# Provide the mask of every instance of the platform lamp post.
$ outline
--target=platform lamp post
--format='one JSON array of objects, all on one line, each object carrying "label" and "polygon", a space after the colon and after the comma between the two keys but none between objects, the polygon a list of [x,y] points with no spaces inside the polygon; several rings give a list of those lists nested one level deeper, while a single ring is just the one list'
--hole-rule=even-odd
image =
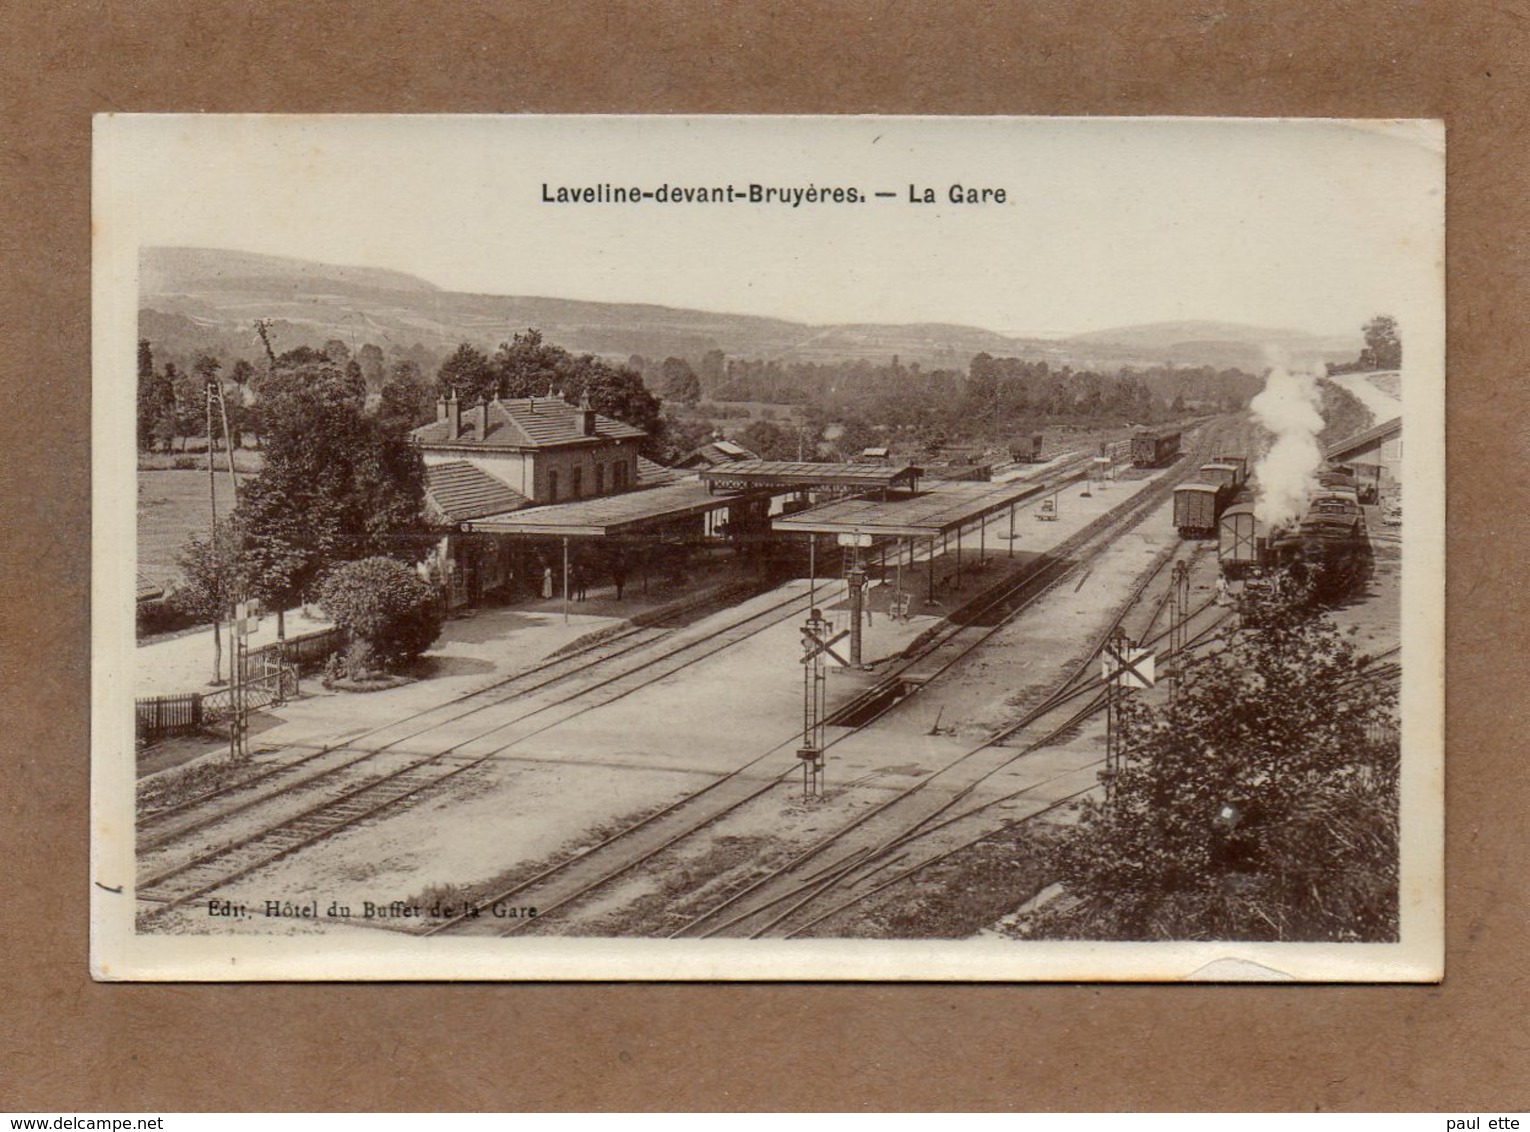
[{"label": "platform lamp post", "polygon": [[569,537],[563,536],[562,543],[563,616],[565,623],[569,622],[569,588],[570,574],[569,551]]},{"label": "platform lamp post", "polygon": [[[867,578],[861,556],[862,547],[870,544],[871,537],[857,530],[848,537],[851,541],[851,567],[847,572],[850,612],[850,666],[859,670],[862,666],[864,590]],[[842,541],[848,536],[840,536]]]}]

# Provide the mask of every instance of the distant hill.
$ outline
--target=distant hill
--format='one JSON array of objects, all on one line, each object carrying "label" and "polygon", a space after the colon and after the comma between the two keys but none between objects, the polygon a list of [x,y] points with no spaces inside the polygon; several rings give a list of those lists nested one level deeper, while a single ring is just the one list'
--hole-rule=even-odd
[{"label": "distant hill", "polygon": [[1061,339],[1058,346],[1083,356],[1152,358],[1156,363],[1198,364],[1240,368],[1257,373],[1272,363],[1266,347],[1275,347],[1283,361],[1293,364],[1313,364],[1352,356],[1362,341],[1359,330],[1352,336],[1318,336],[1300,330],[1260,327],[1220,322],[1194,320],[1146,324],[1090,332]]},{"label": "distant hill", "polygon": [[786,320],[649,305],[449,292],[405,272],[317,263],[293,258],[199,248],[145,248],[141,257],[140,332],[154,343],[156,357],[187,358],[198,349],[212,349],[225,357],[257,358],[260,348],[251,328],[256,318],[270,319],[279,351],[337,338],[353,345],[369,342],[406,352],[418,344],[427,356],[443,357],[464,340],[491,350],[515,331],[536,326],[548,340],[577,353],[592,353],[624,361],[631,353],[659,359],[672,355],[695,359],[715,348],[731,356],[797,362],[899,359],[931,368],[964,369],[977,352],[1083,368],[1160,365],[1236,367],[1258,373],[1266,364],[1262,345],[1275,341],[1294,359],[1344,360],[1356,354],[1361,339],[1333,341],[1298,332],[1204,322],[1167,323],[1100,331],[1061,339],[1020,338],[973,327],[948,324],[850,324],[815,326]]},{"label": "distant hill", "polygon": [[180,293],[199,290],[231,291],[268,289],[309,293],[370,293],[379,291],[438,292],[440,288],[407,273],[384,269],[323,264],[289,257],[213,249],[178,247],[153,247],[144,249],[139,263],[142,294]]}]

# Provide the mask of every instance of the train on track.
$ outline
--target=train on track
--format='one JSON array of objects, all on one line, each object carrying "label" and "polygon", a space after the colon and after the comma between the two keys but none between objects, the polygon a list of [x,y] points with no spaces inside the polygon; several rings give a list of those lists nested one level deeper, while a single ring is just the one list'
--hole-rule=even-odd
[{"label": "train on track", "polygon": [[1208,538],[1217,536],[1219,522],[1225,510],[1243,496],[1247,483],[1247,458],[1240,455],[1219,455],[1199,469],[1199,478],[1194,482],[1179,485],[1174,492],[1173,523],[1183,538]]},{"label": "train on track", "polygon": [[1369,573],[1372,553],[1364,510],[1353,478],[1340,471],[1328,470],[1321,474],[1319,484],[1300,520],[1274,528],[1258,517],[1252,500],[1240,500],[1224,508],[1217,523],[1218,557],[1222,573],[1232,580],[1262,575],[1284,568],[1298,568],[1310,578],[1318,600],[1339,599],[1352,592]]},{"label": "train on track", "polygon": [[1134,466],[1140,468],[1157,468],[1166,466],[1179,456],[1181,449],[1181,432],[1177,430],[1167,431],[1139,429],[1131,437],[1131,459]]}]

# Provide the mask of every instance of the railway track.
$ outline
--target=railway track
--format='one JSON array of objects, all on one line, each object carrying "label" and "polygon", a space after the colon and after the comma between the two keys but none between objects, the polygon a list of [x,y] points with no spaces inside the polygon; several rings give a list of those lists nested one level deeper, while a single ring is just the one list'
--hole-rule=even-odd
[{"label": "railway track", "polygon": [[[442,704],[404,715],[335,743],[323,745],[300,757],[169,805],[142,813],[137,820],[137,844],[139,852],[158,848],[262,804],[286,792],[313,785],[351,769],[385,751],[467,717],[525,697],[639,651],[677,631],[657,626],[636,626],[579,650],[546,659],[526,670]],[[1087,456],[1064,460],[1055,470],[1060,483],[1074,482],[1076,472],[1088,464]],[[369,740],[377,740],[391,731],[418,723],[416,729],[355,752]],[[786,611],[779,621],[790,615],[807,598],[791,598],[770,608]],[[209,813],[207,805],[225,798],[239,798],[234,805]]]},{"label": "railway track", "polygon": [[343,742],[322,745],[306,755],[171,804],[144,812],[137,820],[138,849],[152,848],[189,831],[193,823],[177,824],[177,819],[204,809],[209,803],[266,785],[286,790],[295,784],[283,781],[300,777],[303,770],[325,762],[325,757],[421,720],[430,721],[412,733],[398,737],[382,746],[393,747],[438,727],[534,693],[635,652],[676,632],[675,628],[635,625],[589,646],[544,659],[528,669],[443,703],[403,715],[344,738]]},{"label": "railway track", "polygon": [[[512,901],[537,907],[543,923],[548,913],[574,905],[613,881],[648,863],[666,850],[758,798],[795,773],[795,765],[773,774],[756,773],[763,761],[796,743],[794,733],[719,780],[612,836],[574,858],[555,865],[474,904],[457,917],[428,926],[426,934],[454,933],[508,935],[528,930],[535,920],[495,921],[481,914],[490,905]],[[1081,562],[1069,560],[1092,544],[1097,551],[1166,500],[1186,470],[1162,480],[1083,528],[1053,551],[1044,565],[1009,582],[998,592],[965,611],[967,622],[940,636],[907,663],[922,661],[937,649],[942,651],[935,670],[924,682],[939,676],[1076,570]],[[829,740],[830,747],[859,732],[894,705],[890,703],[855,727]],[[1132,600],[1169,559],[1165,556],[1140,584]],[[881,688],[902,677],[906,664],[878,684]],[[992,614],[998,617],[992,626],[974,625]],[[1079,663],[1079,673],[1094,658],[1090,652]]]},{"label": "railway track", "polygon": [[[138,898],[150,906],[145,914],[151,917],[167,912],[379,813],[434,786],[448,781],[523,742],[587,712],[612,703],[737,644],[806,608],[807,595],[801,594],[771,605],[710,636],[700,637],[540,705],[441,750],[371,776],[333,796],[229,841],[200,847],[187,858],[163,865],[141,854],[139,862],[147,874],[138,883]],[[354,753],[350,748],[330,748],[324,754],[340,753],[343,761],[287,783],[211,815],[203,815],[156,844],[160,849],[263,804],[291,800],[297,790],[328,782],[340,771],[356,772],[402,742],[443,726],[441,721],[381,745]],[[448,723],[505,701],[450,716]]]},{"label": "railway track", "polygon": [[[772,869],[671,933],[671,938],[729,936],[757,937],[790,929],[793,920],[835,892],[853,886],[861,878],[890,864],[889,855],[928,835],[1037,790],[1059,778],[1080,783],[1069,797],[1095,789],[1098,760],[953,814],[956,809],[1022,759],[1056,743],[1072,733],[1106,704],[1104,682],[1089,673],[1100,646],[1133,609],[1167,557],[1138,585],[1129,602],[1096,641],[1096,646],[1044,701],[930,775],[869,810],[776,869]],[[1190,613],[1187,648],[1209,637],[1230,615],[1210,600]],[[1160,644],[1169,634],[1168,630],[1138,638],[1148,645]],[[1155,623],[1164,603],[1155,603],[1145,624]],[[821,859],[836,851],[840,854],[826,863]]]},{"label": "railway track", "polygon": [[[524,740],[671,675],[792,615],[807,599],[802,594],[758,612],[710,639],[688,642],[658,658],[652,658],[446,748],[366,779],[337,795],[229,843],[217,845],[166,867],[153,869],[140,883],[139,894],[151,917],[180,906],[451,779]],[[546,881],[553,872],[579,895],[618,876],[692,832],[772,788],[794,768],[775,774],[750,774],[758,764],[791,742],[790,738],[714,782],[533,881]],[[268,789],[216,814],[200,814],[178,824],[157,813],[152,820],[165,822],[153,843],[163,846],[262,803],[314,784],[448,724],[569,678],[569,671],[546,671],[560,664],[588,668],[589,659],[583,654],[546,665],[537,675],[526,673],[438,708],[428,709],[364,733],[363,738],[378,738],[391,729],[423,724],[356,754],[355,739],[313,753],[312,760],[342,752],[341,762],[332,766],[303,761],[314,772],[293,782],[292,763],[261,776]],[[1131,524],[1119,515],[1113,523],[1093,523],[1054,554],[1070,554],[1093,538],[1106,540],[1115,523]],[[1168,492],[1157,484],[1111,514],[1141,515]],[[607,855],[595,851],[621,841],[629,861],[615,869],[597,862]],[[1033,572],[983,608],[989,609],[1039,580]],[[546,712],[553,717],[502,742],[504,732]],[[956,650],[940,672],[991,635],[990,630]],[[621,646],[599,663],[640,650],[651,638]],[[174,815],[190,814],[211,796],[174,808]],[[573,703],[603,689],[596,702]],[[462,709],[464,703],[488,696],[487,701]],[[1041,579],[1050,586],[1065,574]],[[249,779],[230,790],[251,787]],[[487,751],[474,746],[489,742]]]},{"label": "railway track", "polygon": [[[770,931],[839,884],[848,882],[849,874],[870,866],[878,869],[887,867],[886,854],[906,842],[1021,758],[1052,743],[1081,724],[1104,704],[1104,695],[1098,680],[1088,681],[1084,675],[1106,640],[1137,605],[1146,589],[1178,552],[1177,546],[1160,555],[1151,569],[1138,581],[1117,614],[1058,687],[1041,703],[938,771],[863,814],[781,866],[767,871],[670,935],[674,938],[723,934],[755,936]],[[1174,487],[1199,464],[1199,453],[1211,451],[1220,441],[1206,434],[1178,475],[1164,476],[1113,521],[1098,524],[1108,543],[1170,497]],[[1096,697],[1049,731],[1043,721],[1086,691]],[[1210,611],[1213,624],[1196,630],[1189,640],[1198,642],[1227,616],[1209,601],[1192,613],[1192,622]],[[1169,600],[1167,591],[1139,628],[1137,639],[1157,643],[1149,634]],[[817,859],[852,838],[856,844],[835,862],[804,876]],[[1009,745],[1025,732],[1040,728],[1044,734],[1015,750]],[[937,667],[936,676],[948,670],[959,656]],[[1081,793],[1095,787],[1092,768]],[[1072,570],[1048,582],[1048,590],[1070,575]],[[979,643],[992,635],[996,628],[979,633]],[[938,782],[944,801],[929,789]],[[777,911],[784,902],[791,905],[785,914]]]}]

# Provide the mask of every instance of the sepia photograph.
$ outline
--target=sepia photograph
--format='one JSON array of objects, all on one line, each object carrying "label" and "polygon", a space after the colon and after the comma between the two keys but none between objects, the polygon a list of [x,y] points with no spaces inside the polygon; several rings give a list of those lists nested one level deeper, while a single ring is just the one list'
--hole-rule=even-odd
[{"label": "sepia photograph", "polygon": [[92,973],[104,980],[551,979],[1435,981],[1443,975],[1444,421],[1444,127],[1437,121],[1327,119],[100,115],[94,145]]}]

